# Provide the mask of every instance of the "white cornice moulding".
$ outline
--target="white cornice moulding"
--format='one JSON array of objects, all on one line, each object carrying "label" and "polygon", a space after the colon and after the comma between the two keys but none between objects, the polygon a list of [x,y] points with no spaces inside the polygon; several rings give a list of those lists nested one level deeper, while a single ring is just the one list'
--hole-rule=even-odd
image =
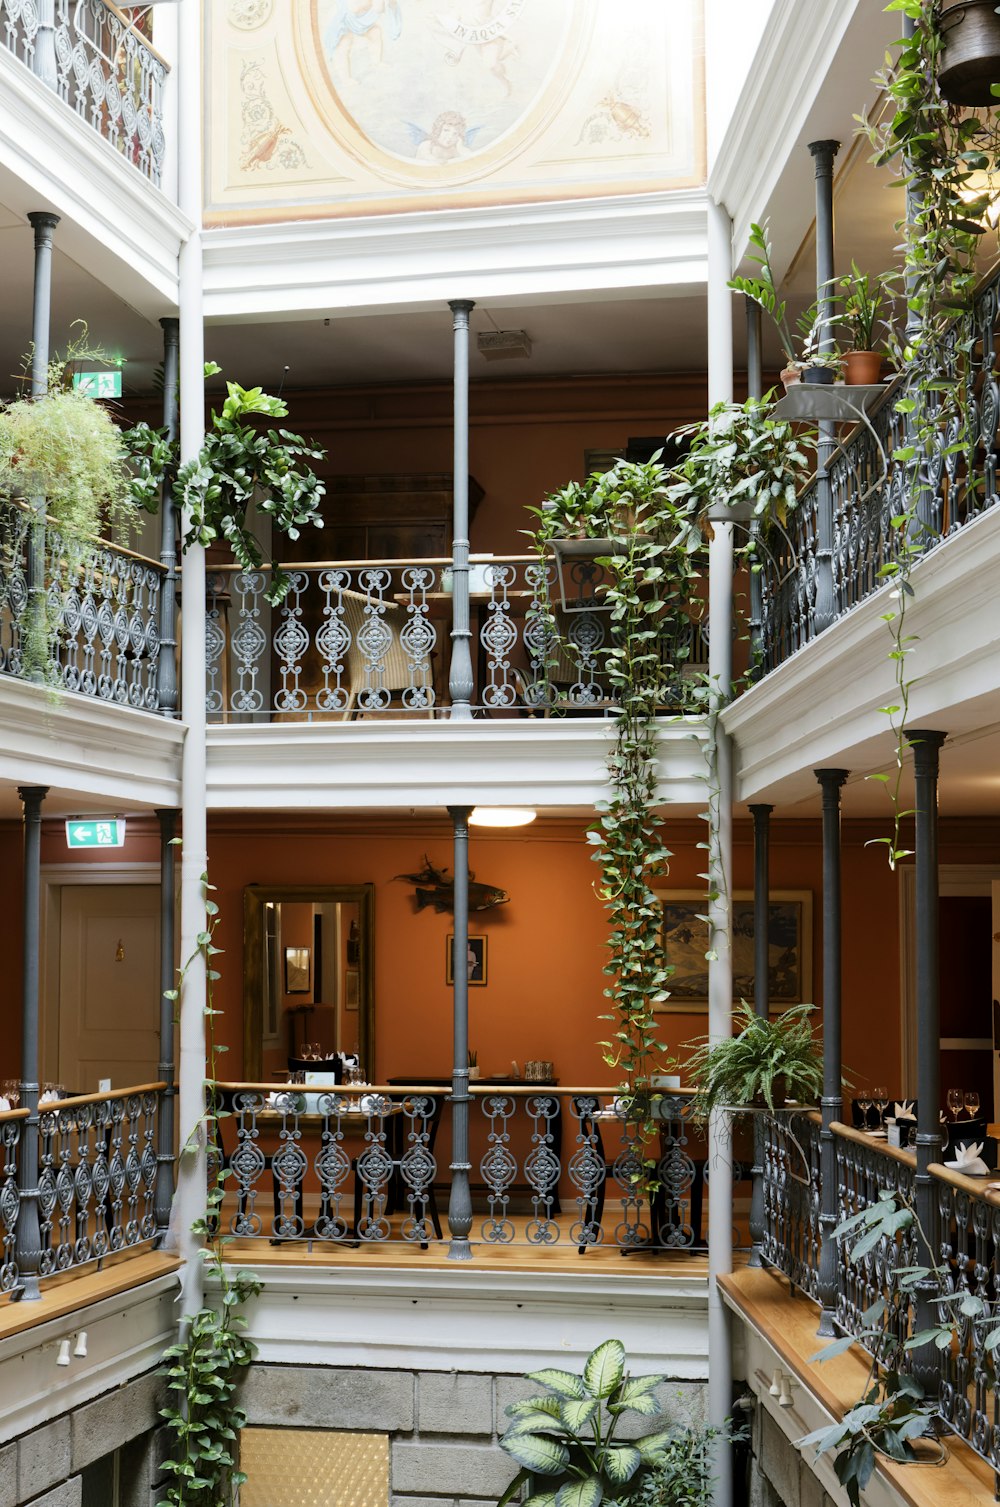
[{"label": "white cornice moulding", "polygon": [[[861,0],[776,0],[755,58],[734,111],[728,132],[709,174],[708,187],[713,198],[727,208],[733,223],[734,266],[739,264],[747,245],[750,222],[761,219],[792,152],[803,153],[800,137]],[[812,177],[811,165],[805,155],[799,169]],[[850,108],[845,113],[848,125],[852,125]],[[785,247],[789,258],[797,246]],[[881,59],[874,58],[872,71]]]},{"label": "white cornice moulding", "polygon": [[[562,1365],[578,1366],[607,1335],[609,1324],[624,1343],[634,1370],[663,1372],[676,1379],[704,1379],[707,1374],[707,1278],[665,1275],[610,1275],[581,1272],[518,1273],[470,1263],[457,1271],[256,1265],[251,1256],[239,1264],[260,1276],[264,1289],[248,1311],[248,1333],[258,1346],[260,1362],[512,1374],[521,1374],[563,1355]],[[205,1284],[209,1301],[218,1293],[217,1279],[208,1271]],[[651,1329],[648,1315],[655,1310],[659,1322]]]},{"label": "white cornice moulding", "polygon": [[[844,764],[858,775],[884,769],[892,759],[892,735],[883,706],[896,700],[894,662],[889,659],[890,631],[882,617],[891,603],[892,582],[886,584],[793,655],[727,708],[722,719],[736,747],[737,799],[741,802],[779,795],[782,801],[816,791],[813,769]],[[994,508],[945,541],[914,566],[910,578],[915,595],[907,609],[906,632],[915,636],[906,668],[911,683],[908,720],[910,727],[929,726],[946,716],[948,728],[960,734],[1000,719],[1000,617],[996,603],[996,581],[1000,572],[1000,508]]]},{"label": "white cornice moulding", "polygon": [[8,50],[0,46],[0,136],[4,143],[3,161],[4,201],[21,211],[52,207],[63,219],[58,231],[59,246],[152,319],[177,302],[177,257],[194,227],[177,207]]},{"label": "white cornice moulding", "polygon": [[[589,811],[608,794],[605,760],[614,731],[610,719],[581,720],[533,718],[490,722],[405,721],[372,718],[360,722],[229,726],[208,726],[207,793],[209,810],[370,810],[400,808],[441,809],[449,805],[510,804]],[[663,803],[702,810],[706,800],[705,724],[700,718],[681,723],[665,718],[660,728],[659,788]]]},{"label": "white cornice moulding", "polygon": [[265,312],[436,307],[451,297],[525,297],[599,290],[653,289],[705,283],[707,262],[706,195],[699,190],[485,209],[437,210],[397,215],[209,229],[203,234],[206,318],[229,319]]},{"label": "white cornice moulding", "polygon": [[23,783],[29,770],[31,782],[90,799],[168,807],[180,806],[181,751],[186,728],[182,722],[72,693],[54,695],[45,688],[0,675],[0,782]]}]

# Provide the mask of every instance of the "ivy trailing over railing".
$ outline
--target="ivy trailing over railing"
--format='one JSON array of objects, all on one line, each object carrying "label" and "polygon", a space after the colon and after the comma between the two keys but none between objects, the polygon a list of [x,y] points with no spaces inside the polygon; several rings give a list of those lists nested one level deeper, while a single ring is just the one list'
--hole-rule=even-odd
[{"label": "ivy trailing over railing", "polygon": [[906,419],[906,440],[891,456],[908,478],[903,505],[890,521],[897,537],[896,558],[881,567],[881,574],[895,583],[895,604],[882,615],[891,629],[897,700],[885,707],[895,739],[895,772],[875,777],[887,783],[894,811],[893,836],[885,838],[891,868],[909,853],[901,839],[901,793],[907,738],[910,680],[908,663],[917,639],[907,631],[907,606],[913,596],[911,569],[937,534],[932,510],[936,477],[950,456],[966,455],[966,485],[973,486],[972,359],[977,336],[971,317],[983,236],[988,231],[1000,145],[1000,118],[993,108],[958,107],[944,99],[938,81],[943,50],[940,0],[893,0],[885,9],[901,13],[912,25],[912,34],[898,40],[895,59],[875,80],[883,89],[888,108],[874,122],[858,118],[872,145],[875,165],[892,167],[906,192],[906,215],[896,224],[901,236],[907,316],[905,332],[895,340],[893,359],[908,375],[906,390],[895,406]]},{"label": "ivy trailing over railing", "polygon": [[214,1020],[221,1012],[213,1004],[213,986],[220,976],[212,961],[220,952],[213,939],[219,920],[219,905],[211,898],[214,890],[205,873],[202,878],[207,924],[196,940],[195,950],[179,971],[178,986],[166,996],[178,1002],[187,973],[198,959],[204,962],[207,982],[207,1097],[204,1113],[183,1150],[190,1155],[206,1144],[215,1151],[212,1178],[207,1188],[205,1213],[192,1225],[192,1232],[208,1241],[202,1253],[208,1270],[221,1291],[221,1308],[208,1305],[183,1320],[182,1338],[165,1352],[163,1374],[176,1404],[161,1410],[172,1439],[172,1452],[160,1468],[170,1483],[157,1507],[233,1507],[245,1475],[238,1468],[238,1438],[247,1416],[233,1401],[242,1376],[256,1356],[256,1346],[245,1336],[246,1321],[241,1309],[262,1290],[260,1280],[248,1271],[229,1272],[223,1258],[227,1238],[220,1233],[225,1171],[219,1149],[219,1120],[223,1114],[214,1096],[218,1055],[228,1049],[215,1038]]}]

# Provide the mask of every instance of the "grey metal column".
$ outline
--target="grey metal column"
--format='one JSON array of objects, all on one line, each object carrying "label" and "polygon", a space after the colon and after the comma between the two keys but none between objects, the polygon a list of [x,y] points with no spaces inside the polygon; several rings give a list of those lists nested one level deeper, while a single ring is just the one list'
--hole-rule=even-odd
[{"label": "grey metal column", "polygon": [[831,1127],[842,1115],[841,939],[841,866],[840,791],[849,774],[845,769],[831,768],[814,771],[822,790],[823,937],[823,1077],[821,1147],[821,1178],[819,1299],[822,1309],[818,1333],[822,1336],[833,1336],[837,1285],[837,1246],[832,1233],[838,1222],[837,1199],[836,1144]]},{"label": "grey metal column", "polygon": [[[160,589],[159,616],[159,651],[157,663],[157,699],[160,712],[171,719],[178,715],[178,696],[176,655],[177,637],[177,613],[176,506],[173,494],[173,474],[168,472],[161,490],[160,513],[161,524],[160,561],[164,568]],[[159,320],[164,333],[163,382],[163,426],[170,444],[176,443],[178,428],[179,319],[171,317]]]},{"label": "grey metal column", "polygon": [[453,315],[454,343],[454,467],[453,490],[452,599],[453,618],[449,687],[452,720],[471,720],[471,702],[474,684],[471,650],[469,584],[469,524],[468,501],[469,437],[468,433],[469,317],[475,302],[468,300],[456,300],[448,303]]},{"label": "grey metal column", "polygon": [[166,997],[166,992],[175,988],[175,922],[176,900],[174,839],[177,813],[173,808],[156,809],[161,839],[160,869],[160,1034],[158,1078],[167,1084],[159,1108],[157,1147],[157,1176],[155,1192],[155,1212],[157,1235],[161,1241],[168,1228],[174,1187],[174,1112],[176,1095],[174,1049],[174,1001]]},{"label": "grey metal column", "polygon": [[[940,1068],[938,808],[939,751],[947,735],[941,731],[907,730],[906,737],[914,752],[915,857],[917,1044],[917,1117],[915,1193],[916,1213],[935,1257],[939,1250],[937,1188],[927,1168],[940,1160]],[[914,1370],[929,1396],[937,1396],[940,1360],[935,1346],[927,1345],[914,1353]],[[915,1331],[919,1332],[940,1321],[940,1309],[933,1301],[938,1286],[933,1280],[916,1288]]]},{"label": "grey metal column", "polygon": [[38,1280],[42,1253],[39,1214],[39,1024],[40,864],[41,808],[49,787],[18,787],[23,809],[23,943],[21,1107],[29,1110],[28,1119],[22,1122],[22,1136],[18,1170],[19,1205],[16,1227],[16,1258],[24,1300],[37,1300],[41,1297]]},{"label": "grey metal column", "polygon": [[[817,576],[815,627],[818,633],[831,624],[835,616],[833,561],[835,543],[832,492],[827,469],[829,458],[835,446],[835,427],[829,420],[819,423],[817,454]],[[833,292],[830,282],[834,275],[833,165],[840,142],[822,139],[808,144],[815,162],[817,301],[819,319],[826,320],[833,312]],[[819,340],[819,351],[833,351],[837,337],[832,325],[824,324]]]},{"label": "grey metal column", "polygon": [[55,40],[55,0],[38,0],[37,7],[38,20],[32,62],[32,70],[38,78],[52,89],[58,89]]},{"label": "grey metal column", "polygon": [[[31,396],[34,400],[47,394],[51,316],[52,246],[53,234],[60,217],[46,211],[29,213],[28,218],[34,233],[34,275],[32,329]],[[30,530],[27,566],[27,629],[26,678],[34,682],[44,680],[48,651],[47,599],[45,576],[45,498],[36,496],[30,500],[34,515]]]},{"label": "grey metal column", "polygon": [[[768,937],[769,905],[769,819],[774,807],[768,804],[750,804],[749,809],[753,819],[754,843],[754,1006],[757,1016],[767,1021],[769,1015],[769,960]],[[764,1264],[762,1246],[765,1220],[763,1179],[764,1129],[763,1118],[756,1114],[753,1118],[754,1140],[754,1165],[751,1170],[752,1188],[750,1227],[752,1246],[749,1265],[757,1268]]]},{"label": "grey metal column", "polygon": [[[747,386],[748,398],[761,398],[763,394],[762,334],[762,312],[759,305],[745,297],[747,352]],[[750,677],[756,681],[761,672],[763,654],[762,637],[762,619],[763,615],[762,582],[759,570],[751,569],[749,589],[750,597]],[[755,554],[760,536],[760,521],[754,517],[749,527],[751,545]]]},{"label": "grey metal column", "polygon": [[454,920],[453,1010],[452,1138],[451,1180],[448,1216],[450,1236],[448,1260],[467,1261],[473,1257],[469,1237],[473,1217],[470,1191],[469,1128],[470,1096],[469,1092],[468,975],[466,964],[468,941],[469,807],[448,807],[453,824]]}]

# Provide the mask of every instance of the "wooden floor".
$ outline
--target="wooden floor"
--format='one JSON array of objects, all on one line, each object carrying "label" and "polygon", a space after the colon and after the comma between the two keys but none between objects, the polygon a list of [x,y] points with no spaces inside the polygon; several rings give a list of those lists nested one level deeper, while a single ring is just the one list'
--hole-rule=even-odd
[{"label": "wooden floor", "polygon": [[[582,1255],[569,1236],[577,1214],[563,1213],[552,1221],[558,1228],[558,1240],[544,1246],[527,1241],[528,1215],[514,1215],[515,1241],[505,1245],[490,1244],[481,1237],[482,1215],[477,1215],[472,1229],[473,1264],[496,1270],[586,1272],[603,1275],[636,1273],[690,1277],[706,1276],[708,1268],[706,1250],[634,1250],[627,1254],[614,1243],[614,1222],[605,1220],[603,1243],[588,1246]],[[225,1261],[261,1264],[400,1269],[455,1269],[456,1263],[448,1259],[447,1227],[443,1241],[431,1241],[425,1250],[401,1238],[399,1215],[390,1220],[393,1238],[380,1242],[362,1242],[356,1247],[346,1242],[301,1239],[273,1244],[267,1237],[251,1239],[233,1237],[226,1242]]]}]

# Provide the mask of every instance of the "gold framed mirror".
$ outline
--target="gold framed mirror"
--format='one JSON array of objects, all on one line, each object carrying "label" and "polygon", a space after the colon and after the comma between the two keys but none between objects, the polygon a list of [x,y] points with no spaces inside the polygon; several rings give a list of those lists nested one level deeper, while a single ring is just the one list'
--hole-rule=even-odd
[{"label": "gold framed mirror", "polygon": [[358,1056],[363,1076],[372,1079],[375,1068],[373,965],[374,885],[249,885],[244,891],[244,1081],[273,1081],[295,1061],[317,1054],[325,1058],[341,1052]]}]

